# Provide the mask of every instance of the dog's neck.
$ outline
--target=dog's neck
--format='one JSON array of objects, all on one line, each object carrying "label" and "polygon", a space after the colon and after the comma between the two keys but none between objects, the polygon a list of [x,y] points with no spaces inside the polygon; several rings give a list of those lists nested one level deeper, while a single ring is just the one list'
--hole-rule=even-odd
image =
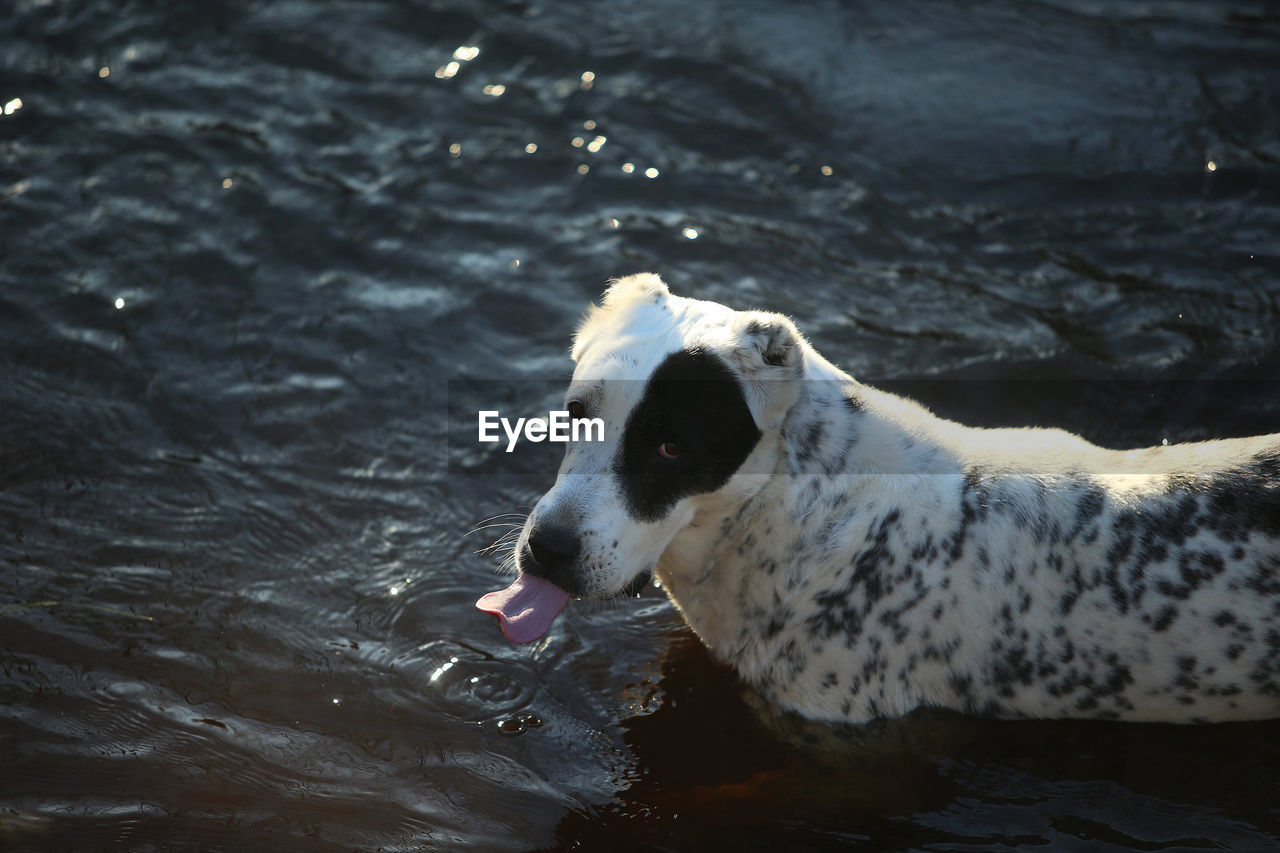
[{"label": "dog's neck", "polygon": [[[720,656],[748,672],[756,665],[767,666],[775,651],[763,648],[757,640],[769,634],[768,622],[791,595],[801,594],[806,570],[843,548],[838,540],[866,535],[862,528],[871,523],[862,495],[879,475],[921,475],[962,472],[960,460],[946,446],[947,423],[912,402],[860,384],[824,361],[802,387],[799,398],[781,427],[761,437],[775,473],[757,494],[728,513],[714,510],[701,513],[675,539],[658,564],[657,577],[700,638]],[[783,518],[804,519],[799,529],[784,534]]]}]

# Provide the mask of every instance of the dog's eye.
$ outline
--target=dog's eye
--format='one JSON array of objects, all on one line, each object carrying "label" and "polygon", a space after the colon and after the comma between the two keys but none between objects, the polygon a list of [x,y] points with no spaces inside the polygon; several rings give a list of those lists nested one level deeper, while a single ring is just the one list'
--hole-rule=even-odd
[{"label": "dog's eye", "polygon": [[567,410],[571,419],[575,420],[580,419],[585,417],[585,405],[579,401],[575,400],[570,402],[567,407]]},{"label": "dog's eye", "polygon": [[676,442],[664,442],[658,446],[658,454],[665,459],[675,459],[684,453],[684,446]]}]

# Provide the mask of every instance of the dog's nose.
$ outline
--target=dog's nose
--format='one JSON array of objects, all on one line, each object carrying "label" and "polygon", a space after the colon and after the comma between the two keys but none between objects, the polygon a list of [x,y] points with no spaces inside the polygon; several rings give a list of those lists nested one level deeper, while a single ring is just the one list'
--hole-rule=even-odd
[{"label": "dog's nose", "polygon": [[574,575],[574,567],[580,548],[578,539],[569,528],[539,524],[529,533],[528,544],[529,551],[535,564],[532,573],[554,583],[567,591],[573,592],[578,583]]}]

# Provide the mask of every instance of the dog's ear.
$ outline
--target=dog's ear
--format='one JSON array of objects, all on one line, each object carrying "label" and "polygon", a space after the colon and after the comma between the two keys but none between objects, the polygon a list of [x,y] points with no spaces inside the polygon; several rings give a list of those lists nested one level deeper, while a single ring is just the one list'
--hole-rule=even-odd
[{"label": "dog's ear", "polygon": [[759,312],[741,312],[735,317],[733,327],[735,346],[730,355],[731,365],[742,379],[748,406],[759,428],[764,431],[778,427],[797,398],[804,375],[803,338],[792,322],[782,315]]}]

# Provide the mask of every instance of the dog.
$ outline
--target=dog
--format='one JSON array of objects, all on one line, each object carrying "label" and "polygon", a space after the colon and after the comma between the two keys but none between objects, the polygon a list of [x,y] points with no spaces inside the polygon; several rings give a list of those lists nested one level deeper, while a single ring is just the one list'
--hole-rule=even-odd
[{"label": "dog", "polygon": [[702,642],[770,702],[810,718],[858,724],[932,705],[999,719],[1085,717],[1136,721],[1205,722],[1280,717],[1280,434],[1114,452],[1056,428],[971,428],[937,417],[915,402],[857,382],[821,356],[785,316],[674,296],[655,274],[616,279],[586,316],[572,343],[575,371],[565,399],[571,417],[603,417],[604,441],[569,444],[555,483],[529,515],[514,546],[519,577],[509,589],[483,597],[477,606],[498,616],[510,639],[525,642],[543,635],[570,598],[601,599],[635,591],[653,574]]}]

